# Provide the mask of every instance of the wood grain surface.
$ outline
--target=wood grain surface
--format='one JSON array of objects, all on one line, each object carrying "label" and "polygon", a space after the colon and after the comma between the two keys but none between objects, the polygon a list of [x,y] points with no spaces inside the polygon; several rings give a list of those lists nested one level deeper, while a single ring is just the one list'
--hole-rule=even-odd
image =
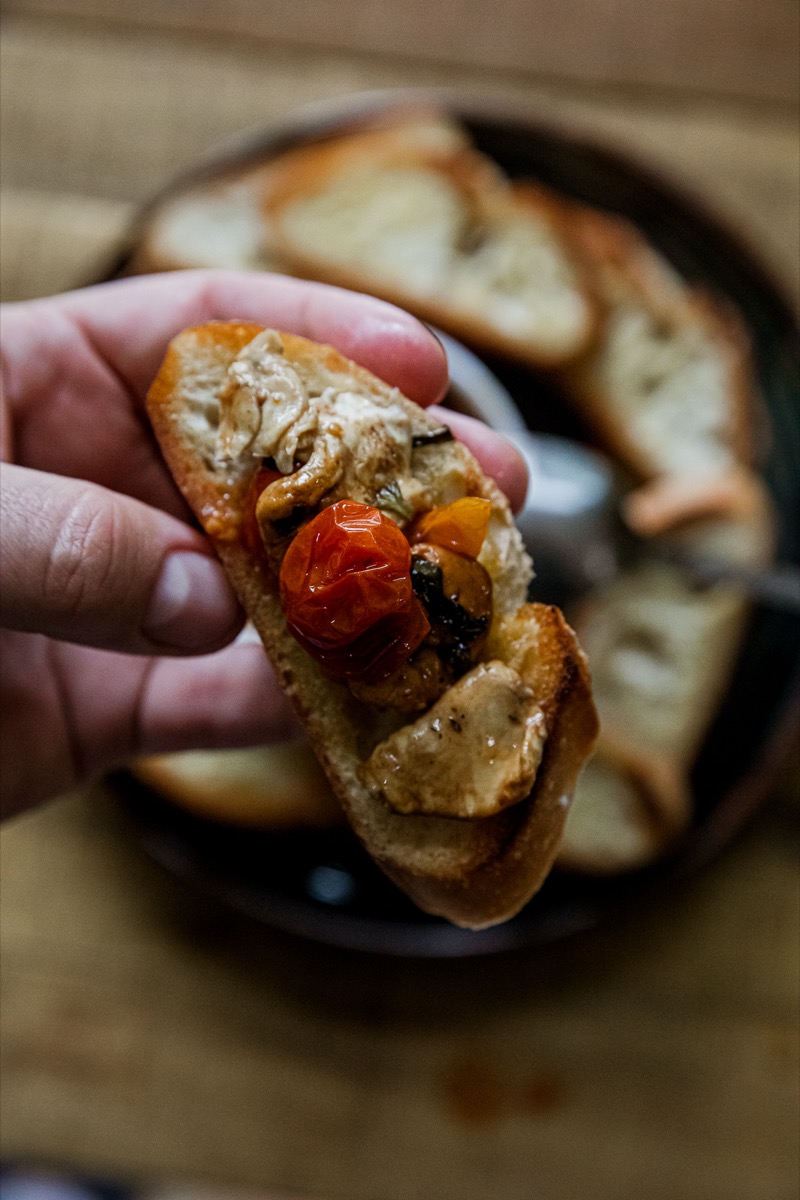
[{"label": "wood grain surface", "polygon": [[182,0],[6,0],[5,9],[27,14],[76,15],[110,25],[202,32],[221,38],[237,37],[257,46],[281,44],[373,53],[515,73],[532,73],[582,82],[649,86],[795,103],[799,78],[797,8],[788,0],[761,0],[756,4],[737,4],[729,0],[593,0],[511,0],[490,4],[477,0],[428,4],[417,0],[391,4],[383,0],[306,0],[299,4],[291,0]]},{"label": "wood grain surface", "polygon": [[549,950],[485,962],[428,963],[382,962],[313,947],[246,925],[163,876],[146,861],[108,798],[97,790],[69,797],[10,826],[2,836],[4,1013],[2,1119],[5,1154],[72,1164],[117,1178],[189,1177],[345,1198],[459,1200],[607,1197],[789,1199],[796,1170],[798,1108],[797,965],[797,813],[788,805],[772,807],[737,846],[707,872],[611,929]]},{"label": "wood grain surface", "polygon": [[[704,873],[602,932],[542,951],[482,962],[384,962],[316,947],[254,927],[177,884],[149,863],[105,791],[90,787],[7,825],[0,837],[2,908],[2,1154],[6,1159],[69,1165],[123,1181],[193,1180],[329,1200],[787,1200],[798,1190],[800,932],[798,763],[745,836]],[[93,278],[112,255],[139,204],[220,139],[282,119],[300,106],[368,88],[451,85],[604,140],[645,159],[700,196],[748,238],[796,304],[800,301],[800,157],[791,68],[794,6],[774,0],[758,5],[605,3],[465,5],[463,28],[446,5],[426,31],[418,7],[340,2],[335,49],[314,18],[324,6],[245,2],[219,4],[6,2],[2,40],[2,295],[7,301],[45,295]],[[598,34],[565,47],[564,30],[583,21]]]}]

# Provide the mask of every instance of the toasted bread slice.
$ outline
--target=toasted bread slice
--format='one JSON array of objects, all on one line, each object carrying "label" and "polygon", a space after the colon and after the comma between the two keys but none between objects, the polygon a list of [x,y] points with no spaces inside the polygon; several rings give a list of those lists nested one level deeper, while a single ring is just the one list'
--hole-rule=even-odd
[{"label": "toasted bread slice", "polygon": [[613,876],[641,869],[662,857],[685,829],[692,806],[688,780],[682,769],[668,757],[639,751],[629,736],[619,739],[603,728],[599,737],[595,753],[579,779],[558,857],[558,865],[565,869],[595,876]]},{"label": "toasted bread slice", "polygon": [[746,611],[740,597],[727,591],[695,592],[675,568],[665,564],[647,564],[629,572],[588,601],[574,620],[593,663],[594,692],[602,731],[591,768],[580,781],[561,849],[560,862],[592,873],[611,874],[641,866],[661,856],[689,824],[693,809],[688,779],[692,763],[725,688],[740,640]]},{"label": "toasted bread slice", "polygon": [[131,772],[141,781],[175,804],[197,816],[226,824],[267,830],[316,829],[334,827],[343,821],[342,811],[313,752],[305,740],[277,745],[219,751],[200,750],[154,756],[138,760],[131,765]]},{"label": "toasted bread slice", "polygon": [[[694,810],[688,776],[728,683],[748,617],[747,599],[733,585],[700,591],[692,587],[679,568],[666,562],[649,562],[638,565],[587,600],[575,615],[575,625],[593,663],[594,692],[602,728],[595,755],[578,784],[559,857],[561,865],[598,874],[612,874],[646,865],[661,856],[685,830]],[[763,485],[757,477],[740,468],[714,482],[683,480],[652,483],[652,497],[641,496],[641,519],[654,539],[698,559],[706,555],[753,567],[770,561],[774,540],[772,511]]]},{"label": "toasted bread slice", "polygon": [[571,360],[589,344],[599,317],[579,261],[573,252],[563,206],[536,185],[511,185],[496,164],[475,150],[460,127],[441,114],[422,113],[387,114],[376,128],[348,132],[289,151],[275,163],[275,175],[264,205],[273,245],[293,272],[382,296],[468,342],[535,366],[549,366]]},{"label": "toasted bread slice", "polygon": [[[686,283],[630,223],[592,209],[575,207],[574,230],[608,313],[602,334],[586,354],[559,374],[567,399],[577,407],[602,446],[641,479],[622,504],[626,521],[639,536],[664,542],[679,552],[756,566],[770,560],[774,538],[771,509],[764,487],[750,466],[754,453],[753,425],[757,399],[748,340],[739,317],[723,302]],[[614,874],[643,867],[663,856],[686,829],[693,812],[689,773],[727,684],[747,620],[748,604],[735,589],[694,590],[678,568],[664,562],[640,565],[591,598],[575,616],[577,630],[591,657],[602,730],[594,759],[579,782],[559,856],[561,866],[596,874]]]},{"label": "toasted bread slice", "polygon": [[560,377],[566,394],[606,449],[644,479],[660,475],[701,476],[722,473],[753,460],[753,419],[756,394],[748,338],[739,317],[727,303],[698,287],[689,286],[634,226],[623,219],[575,205],[571,227],[607,313],[601,336],[579,361],[569,366]]},{"label": "toasted bread slice", "polygon": [[[421,908],[468,927],[483,927],[511,917],[532,896],[547,875],[557,851],[572,790],[597,733],[586,660],[562,614],[549,606],[524,604],[531,566],[505,500],[461,443],[433,438],[434,418],[333,349],[243,323],[214,323],[183,332],[173,341],[149,397],[149,414],[173,475],[210,536],[298,714],[351,825],[377,863]],[[479,496],[490,503],[489,528],[478,559],[493,588],[492,614],[483,658],[416,717],[400,711],[391,701],[369,703],[324,671],[289,632],[280,601],[275,562],[247,534],[248,498],[264,454],[286,474],[258,497],[259,515],[274,486],[282,504],[299,500],[320,509],[344,497],[371,505],[392,484],[418,515],[463,496]],[[470,788],[476,797],[479,816],[457,806]],[[293,436],[301,426],[312,435],[302,444]],[[509,781],[508,763],[520,768]],[[337,442],[330,460],[328,437]]]},{"label": "toasted bread slice", "polygon": [[263,213],[264,196],[270,184],[271,166],[267,163],[237,171],[217,179],[188,185],[172,192],[148,211],[137,236],[135,250],[127,270],[132,274],[200,268],[223,268],[265,270],[281,270],[281,264],[277,255],[271,250]]}]

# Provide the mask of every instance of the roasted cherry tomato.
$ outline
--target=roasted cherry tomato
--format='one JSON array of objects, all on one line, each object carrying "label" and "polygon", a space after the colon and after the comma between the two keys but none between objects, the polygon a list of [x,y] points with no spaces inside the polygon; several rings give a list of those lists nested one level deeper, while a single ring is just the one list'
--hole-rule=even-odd
[{"label": "roasted cherry tomato", "polygon": [[415,521],[410,532],[410,542],[428,542],[477,559],[487,532],[491,508],[490,500],[469,496],[430,510]]},{"label": "roasted cherry tomato", "polygon": [[258,556],[263,555],[264,549],[258,522],[256,518],[256,506],[261,493],[275,480],[282,478],[281,473],[271,466],[262,465],[258,468],[252,484],[247,495],[242,523],[242,535],[245,543],[252,553]]},{"label": "roasted cherry tomato", "polygon": [[282,559],[279,581],[281,602],[289,630],[304,649],[336,678],[375,681],[389,675],[408,659],[430,630],[429,622],[411,587],[409,543],[396,524],[375,508],[352,500],[341,500],[325,508],[299,530]]}]

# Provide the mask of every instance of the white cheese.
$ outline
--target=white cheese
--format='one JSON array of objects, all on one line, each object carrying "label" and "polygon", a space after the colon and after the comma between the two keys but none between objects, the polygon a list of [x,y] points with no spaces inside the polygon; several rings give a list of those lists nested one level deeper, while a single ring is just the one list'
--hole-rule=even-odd
[{"label": "white cheese", "polygon": [[345,373],[331,385],[329,373],[323,382],[312,364],[288,364],[282,356],[281,335],[269,329],[256,336],[231,363],[215,452],[219,466],[245,458],[272,458],[284,479],[273,485],[281,514],[294,503],[314,504],[334,488],[338,489],[331,499],[344,496],[371,504],[382,487],[394,481],[415,507],[423,504],[418,485],[411,475],[412,434],[411,417],[398,401],[399,392],[357,390],[353,378]]},{"label": "white cheese", "polygon": [[498,660],[478,666],[460,679],[417,721],[396,731],[377,746],[359,773],[369,790],[397,813],[434,815],[467,819],[491,816],[529,795],[541,760],[546,736],[544,717],[532,694],[514,670]]}]

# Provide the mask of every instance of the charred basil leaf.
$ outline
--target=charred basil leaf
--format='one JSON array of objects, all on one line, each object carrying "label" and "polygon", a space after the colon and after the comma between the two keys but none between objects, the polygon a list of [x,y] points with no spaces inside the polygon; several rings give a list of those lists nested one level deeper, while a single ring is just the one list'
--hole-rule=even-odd
[{"label": "charred basil leaf", "polygon": [[463,673],[473,665],[469,655],[469,648],[476,638],[485,632],[489,623],[489,615],[475,616],[450,596],[445,595],[443,584],[443,573],[441,567],[420,556],[414,555],[411,560],[410,573],[414,592],[425,608],[432,625],[439,637],[438,652],[445,663],[458,673]]},{"label": "charred basil leaf", "polygon": [[410,569],[413,589],[418,598],[431,614],[444,597],[443,590],[443,573],[441,567],[421,556],[412,555]]},{"label": "charred basil leaf", "polygon": [[384,512],[394,514],[402,520],[407,522],[413,516],[414,510],[411,504],[404,499],[399,485],[395,480],[380,489],[375,498],[375,507]]}]

